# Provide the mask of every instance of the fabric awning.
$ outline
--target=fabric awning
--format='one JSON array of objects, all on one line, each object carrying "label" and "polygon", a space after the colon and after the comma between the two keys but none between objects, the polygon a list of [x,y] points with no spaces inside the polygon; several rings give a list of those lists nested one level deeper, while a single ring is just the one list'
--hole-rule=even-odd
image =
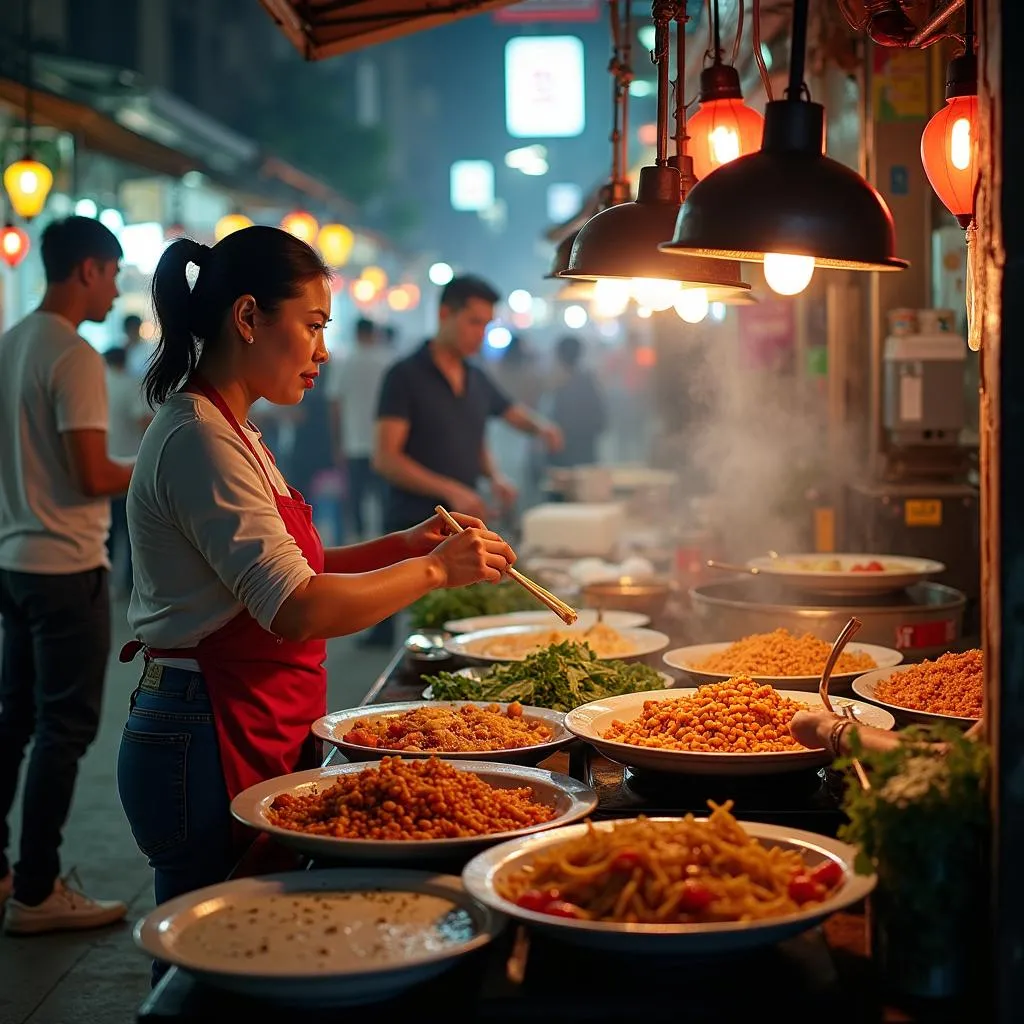
[{"label": "fabric awning", "polygon": [[353,51],[481,13],[508,6],[516,0],[259,0],[284,33],[307,60],[318,60]]}]

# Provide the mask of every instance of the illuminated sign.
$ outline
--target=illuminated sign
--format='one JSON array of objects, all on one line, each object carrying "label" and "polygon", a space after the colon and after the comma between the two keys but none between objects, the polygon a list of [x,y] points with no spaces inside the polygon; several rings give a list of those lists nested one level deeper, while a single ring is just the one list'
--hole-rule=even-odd
[{"label": "illuminated sign", "polygon": [[549,186],[547,192],[547,217],[549,221],[556,223],[562,223],[573,217],[580,211],[583,200],[581,187],[573,183],[557,183]]},{"label": "illuminated sign", "polygon": [[453,210],[461,212],[476,212],[485,210],[493,206],[495,197],[494,184],[495,177],[493,164],[483,160],[462,160],[452,163],[450,173],[450,199]]},{"label": "illuminated sign", "polygon": [[505,46],[506,122],[508,134],[516,138],[575,137],[582,133],[586,124],[585,106],[584,51],[581,39],[572,36],[514,37]]}]

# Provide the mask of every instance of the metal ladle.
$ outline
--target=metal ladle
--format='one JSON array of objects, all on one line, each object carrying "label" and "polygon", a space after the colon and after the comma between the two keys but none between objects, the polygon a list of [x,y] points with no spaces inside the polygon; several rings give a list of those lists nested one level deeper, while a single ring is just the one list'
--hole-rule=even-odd
[{"label": "metal ladle", "polygon": [[[821,675],[818,692],[824,706],[832,714],[836,713],[828,693],[828,685],[833,670],[848,642],[860,630],[862,623],[855,617],[851,617],[837,638],[833,645]],[[861,786],[866,790],[871,788],[865,771],[858,758],[852,758],[852,764]],[[852,721],[856,721],[853,707],[848,704],[843,706],[843,715]]]}]

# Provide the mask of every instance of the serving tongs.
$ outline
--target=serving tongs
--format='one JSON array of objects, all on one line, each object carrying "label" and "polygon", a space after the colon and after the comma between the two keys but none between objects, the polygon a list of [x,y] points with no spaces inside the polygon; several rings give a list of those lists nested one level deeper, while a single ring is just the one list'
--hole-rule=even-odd
[{"label": "serving tongs", "polygon": [[[861,621],[855,617],[851,617],[835,641],[822,671],[818,692],[825,709],[834,715],[836,712],[828,693],[828,687],[831,675],[845,647],[862,626]],[[870,782],[859,759],[853,757],[852,765],[862,787],[866,790],[871,790]],[[841,708],[843,716],[855,722],[856,718],[852,704],[846,704]]]},{"label": "serving tongs", "polygon": [[[519,584],[540,602],[554,612],[567,625],[572,625],[578,620],[578,614],[573,608],[511,566],[505,570],[505,575]],[[445,522],[449,529],[456,533],[464,532],[464,528],[441,505],[437,505],[434,510]]]}]

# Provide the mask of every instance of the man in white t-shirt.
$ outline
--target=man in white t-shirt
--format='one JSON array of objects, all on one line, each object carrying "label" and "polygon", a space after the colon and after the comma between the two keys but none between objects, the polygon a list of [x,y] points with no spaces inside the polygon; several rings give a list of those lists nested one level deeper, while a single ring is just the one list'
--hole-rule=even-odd
[{"label": "man in white t-shirt", "polygon": [[[107,541],[110,497],[127,491],[132,465],[112,460],[107,452],[108,410],[102,357],[77,332],[82,321],[103,322],[116,298],[121,247],[114,235],[95,219],[73,217],[51,223],[42,234],[41,253],[48,285],[40,307],[0,338],[0,612],[3,640],[0,668],[0,905],[6,904],[5,931],[20,934],[98,927],[124,918],[124,902],[94,900],[71,888],[60,876],[59,850],[80,760],[97,733],[110,640]],[[9,819],[25,749],[33,745],[25,773],[19,858],[12,871],[8,857]]]},{"label": "man in white t-shirt", "polygon": [[377,403],[382,380],[393,357],[382,343],[379,328],[368,319],[359,319],[355,328],[356,347],[352,353],[327,369],[327,391],[332,403],[332,425],[335,442],[335,463],[346,468],[350,511],[350,528],[358,539],[368,537],[364,507],[368,499],[380,506],[382,484],[372,467],[372,461]]},{"label": "man in white t-shirt", "polygon": [[[107,441],[108,453],[114,459],[131,461],[136,458],[144,431],[152,417],[152,413],[143,396],[141,382],[131,371],[128,363],[130,352],[129,348],[113,347],[104,352],[109,413],[108,437]],[[132,589],[132,561],[126,513],[126,495],[111,499],[111,522],[108,546],[115,596],[129,596]]]}]

